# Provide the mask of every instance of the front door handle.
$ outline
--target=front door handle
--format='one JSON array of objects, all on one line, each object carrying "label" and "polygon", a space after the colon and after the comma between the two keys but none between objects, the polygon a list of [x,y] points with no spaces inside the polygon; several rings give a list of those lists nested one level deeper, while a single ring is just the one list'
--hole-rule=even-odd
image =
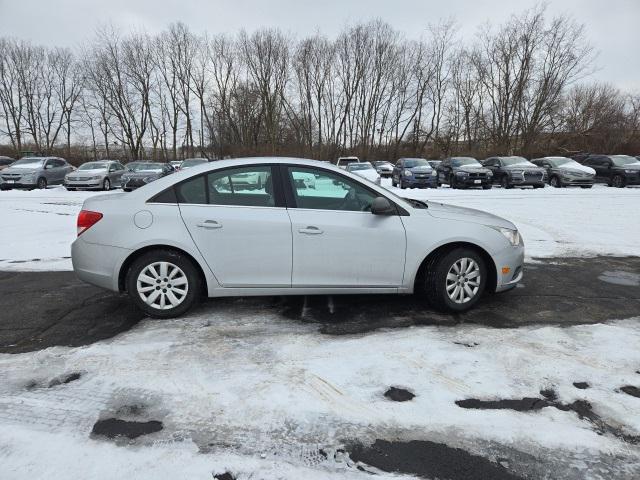
[{"label": "front door handle", "polygon": [[300,234],[315,235],[322,234],[323,232],[322,230],[315,226],[307,226],[306,228],[302,228],[298,230]]},{"label": "front door handle", "polygon": [[222,228],[222,224],[214,220],[205,220],[204,222],[196,224],[197,227],[208,229],[217,229]]}]

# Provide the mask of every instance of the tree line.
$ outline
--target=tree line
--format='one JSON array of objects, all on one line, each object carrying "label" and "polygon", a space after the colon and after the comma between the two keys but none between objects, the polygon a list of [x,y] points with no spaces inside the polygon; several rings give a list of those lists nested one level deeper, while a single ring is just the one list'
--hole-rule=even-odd
[{"label": "tree line", "polygon": [[484,25],[466,42],[452,20],[429,25],[421,39],[408,39],[381,19],[348,26],[332,39],[318,32],[299,40],[274,28],[228,35],[196,34],[180,22],[157,34],[121,32],[109,27],[100,29],[91,43],[77,50],[41,46],[10,38],[0,38],[0,144],[15,156],[25,151],[62,154],[75,159],[106,158],[170,160],[196,156],[212,158],[247,155],[290,155],[327,159],[349,152],[370,159],[395,159],[401,155],[431,157],[466,154],[481,157],[491,154],[564,154],[581,151],[640,154],[640,96],[588,79],[595,69],[595,56],[582,26],[567,16],[549,18],[540,6],[510,17],[503,25]]}]

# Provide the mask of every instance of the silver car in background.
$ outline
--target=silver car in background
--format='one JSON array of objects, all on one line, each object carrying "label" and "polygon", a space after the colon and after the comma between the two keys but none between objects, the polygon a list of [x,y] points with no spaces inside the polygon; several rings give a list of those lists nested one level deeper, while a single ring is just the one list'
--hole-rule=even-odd
[{"label": "silver car in background", "polygon": [[119,161],[111,160],[103,160],[84,163],[77,170],[66,175],[64,181],[64,185],[67,190],[103,190],[107,191],[112,188],[119,187],[121,183],[121,178],[125,170],[123,165]]},{"label": "silver car in background", "polygon": [[0,189],[4,190],[16,188],[23,188],[32,189],[36,188],[43,189],[50,185],[58,185],[63,184],[65,176],[75,168],[65,160],[58,157],[26,157],[12,163],[9,167],[3,170],[0,174],[2,181],[0,185]]},{"label": "silver car in background", "polygon": [[[477,210],[400,198],[389,191],[337,167],[312,160],[267,157],[217,161],[163,177],[128,194],[120,193],[87,198],[78,217],[78,237],[71,247],[74,272],[86,282],[115,291],[126,291],[138,307],[151,316],[166,318],[184,314],[203,294],[211,297],[263,295],[356,294],[398,294],[421,293],[438,310],[460,312],[473,307],[485,291],[496,292],[513,289],[523,276],[524,246],[517,228],[508,220]],[[314,190],[295,182],[300,174],[316,177]],[[236,189],[237,180],[254,179],[255,184]],[[265,175],[266,179],[259,189],[257,182]]]},{"label": "silver car in background", "polygon": [[193,167],[197,165],[200,165],[208,162],[209,161],[205,158],[188,158],[190,159],[186,159],[180,163],[179,170],[185,169]]}]

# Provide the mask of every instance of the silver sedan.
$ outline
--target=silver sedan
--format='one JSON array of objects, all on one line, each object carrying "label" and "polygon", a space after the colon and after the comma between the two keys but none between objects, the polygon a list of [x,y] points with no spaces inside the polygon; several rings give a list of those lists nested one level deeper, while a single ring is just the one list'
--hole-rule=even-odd
[{"label": "silver sedan", "polygon": [[65,177],[64,184],[67,190],[108,190],[121,185],[121,178],[125,170],[123,165],[120,162],[112,160],[105,160],[101,161],[94,161],[85,163],[79,167],[76,171],[68,173]]},{"label": "silver sedan", "polygon": [[[287,158],[247,158],[206,163],[159,179],[127,194],[90,197],[85,202],[78,218],[78,237],[72,246],[72,262],[77,275],[86,282],[115,291],[127,291],[134,303],[151,316],[166,318],[183,314],[204,295],[211,297],[259,295],[360,294],[421,293],[438,310],[460,312],[473,307],[485,291],[500,292],[515,287],[523,275],[524,245],[513,223],[482,211],[402,198],[354,174],[322,162]],[[316,180],[313,190],[301,185],[296,179],[312,174]],[[246,186],[247,178],[254,179],[255,185]]]}]

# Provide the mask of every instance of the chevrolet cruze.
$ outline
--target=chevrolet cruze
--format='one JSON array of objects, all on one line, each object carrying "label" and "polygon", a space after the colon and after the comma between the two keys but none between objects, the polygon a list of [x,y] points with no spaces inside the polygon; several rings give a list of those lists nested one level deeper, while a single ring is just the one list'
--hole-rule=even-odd
[{"label": "chevrolet cruze", "polygon": [[[521,236],[512,222],[477,210],[400,198],[387,190],[346,171],[319,161],[284,158],[248,158],[208,163],[159,179],[128,194],[99,195],[86,200],[78,217],[78,237],[72,246],[73,266],[78,276],[86,282],[115,291],[126,291],[142,310],[153,317],[167,318],[183,314],[204,295],[211,297],[255,295],[421,293],[437,310],[459,312],[472,308],[484,292],[499,292],[514,288],[523,276],[524,245]],[[315,178],[315,188],[307,188],[303,180],[311,175]],[[247,185],[247,178],[253,178],[257,185]]]}]

